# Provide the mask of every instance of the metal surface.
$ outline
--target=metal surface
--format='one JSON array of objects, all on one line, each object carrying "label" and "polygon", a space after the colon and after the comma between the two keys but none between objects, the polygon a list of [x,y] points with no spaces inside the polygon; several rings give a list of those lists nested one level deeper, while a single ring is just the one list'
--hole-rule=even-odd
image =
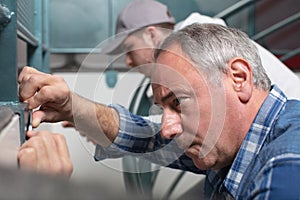
[{"label": "metal surface", "polygon": [[1,119],[0,128],[0,165],[6,165],[10,167],[18,167],[17,159],[17,155],[20,144],[25,141],[24,132],[25,134],[25,128],[24,124],[27,123],[25,118],[24,120],[24,115],[27,105],[25,104],[13,104],[9,102],[6,103],[2,102],[0,104],[0,121]]},{"label": "metal surface", "polygon": [[2,106],[0,106],[0,130],[1,130],[5,127],[6,127],[9,122],[10,122],[12,117],[13,117],[14,113],[12,109],[8,107]]},{"label": "metal surface", "polygon": [[0,163],[3,167],[3,165],[7,166],[11,168],[16,168],[17,170],[18,166],[17,155],[20,144],[19,123],[19,117],[18,115],[14,115],[11,119],[9,123],[4,128],[0,130]]},{"label": "metal surface", "polygon": [[26,138],[26,131],[30,129],[31,125],[31,110],[29,110],[27,109],[27,105],[26,103],[22,103],[4,102],[0,102],[0,108],[3,107],[4,107],[8,108],[12,110],[14,114],[19,116],[19,131],[18,129],[19,137],[19,141],[21,144],[25,142]]},{"label": "metal surface", "polygon": [[[17,44],[17,16],[16,14],[11,16],[10,22],[8,23],[0,33],[0,58],[1,62],[0,69],[1,73],[0,74],[0,101],[9,101],[16,102],[18,101],[17,86],[17,52],[16,48]],[[16,6],[16,0],[2,0],[0,3],[5,6],[12,13],[16,13],[17,4]]]},{"label": "metal surface", "polygon": [[35,29],[35,14],[36,16],[35,9],[35,1],[37,0],[18,0],[17,3],[18,11],[17,9],[18,19],[19,23],[22,24],[23,27],[26,27],[27,31],[33,35],[34,35]]},{"label": "metal surface", "polygon": [[214,17],[219,18],[227,18],[235,14],[241,10],[245,8],[254,3],[258,2],[260,0],[242,0],[240,1],[239,1],[235,4],[225,9],[221,12],[215,15]]},{"label": "metal surface", "polygon": [[13,14],[14,16],[14,12],[10,12],[10,11],[5,5],[1,5],[0,3],[0,32],[10,21]]},{"label": "metal surface", "polygon": [[254,40],[258,40],[263,38],[286,26],[287,26],[292,23],[300,19],[300,12],[298,13],[293,15],[273,25],[263,31],[262,31],[258,33],[251,38]]},{"label": "metal surface", "polygon": [[43,71],[46,72],[50,72],[49,67],[50,58],[50,54],[49,45],[50,47],[49,40],[49,0],[43,0],[42,9],[42,46],[43,44],[42,49],[43,52],[42,57],[43,55],[42,60]]},{"label": "metal surface", "polygon": [[280,58],[281,61],[285,61],[295,56],[300,54],[300,47],[296,49],[287,53],[281,57]]},{"label": "metal surface", "polygon": [[[49,23],[50,31],[50,47],[51,53],[54,48],[56,53],[80,53],[91,52],[84,49],[93,49],[99,45],[99,43],[108,38],[109,34],[109,15],[108,6],[111,0],[91,0],[87,1],[77,0],[51,0],[49,5],[50,19],[50,25]],[[114,6],[119,6],[123,4],[124,0],[114,4]],[[120,11],[117,10],[116,13]]]},{"label": "metal surface", "polygon": [[37,38],[25,27],[22,23],[18,21],[17,24],[17,29],[18,37],[24,41],[28,44],[30,44],[32,46],[38,46],[39,44],[39,42]]},{"label": "metal surface", "polygon": [[36,46],[28,45],[28,56],[27,54],[28,63],[30,66],[34,66],[36,68],[41,71],[43,71],[43,63],[42,59],[43,57],[42,34],[42,1],[40,0],[35,0],[34,3],[34,21],[33,19],[35,29],[33,33],[38,42],[38,45]]},{"label": "metal surface", "polygon": [[1,0],[0,4],[5,5],[6,11],[11,17],[9,21],[0,33],[0,58],[1,62],[0,69],[0,106],[11,108],[16,116],[18,116],[18,146],[26,140],[25,134],[26,130],[30,129],[31,123],[30,118],[31,120],[30,112],[27,108],[27,104],[19,102],[17,76],[18,76],[17,55],[18,44],[17,41],[18,35],[28,46],[28,65],[40,67],[43,65],[43,58],[42,54],[43,49],[42,40],[42,2],[47,1],[35,0],[26,1],[24,0]]}]

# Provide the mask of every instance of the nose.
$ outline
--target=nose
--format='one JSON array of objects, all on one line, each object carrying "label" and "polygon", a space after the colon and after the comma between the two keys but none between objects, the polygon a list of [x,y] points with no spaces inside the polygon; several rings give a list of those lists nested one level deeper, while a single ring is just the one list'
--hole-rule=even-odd
[{"label": "nose", "polygon": [[127,54],[125,60],[127,66],[132,67],[133,67],[133,61],[130,56],[130,55]]},{"label": "nose", "polygon": [[183,132],[183,130],[181,122],[181,118],[180,113],[178,113],[174,111],[168,109],[164,109],[163,115],[162,118],[161,134],[163,138],[170,139],[171,139],[177,136]]}]

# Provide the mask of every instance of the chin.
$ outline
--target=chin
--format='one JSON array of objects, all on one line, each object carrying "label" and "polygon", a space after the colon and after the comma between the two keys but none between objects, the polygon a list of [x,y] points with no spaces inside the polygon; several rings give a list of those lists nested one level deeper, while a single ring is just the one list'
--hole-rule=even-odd
[{"label": "chin", "polygon": [[197,143],[193,143],[193,138],[181,138],[179,135],[179,137],[175,139],[176,143],[177,143],[178,147],[186,151],[192,153],[190,154],[195,154],[199,155],[199,151],[200,147],[198,149],[198,145],[195,144]]},{"label": "chin", "polygon": [[198,169],[203,170],[208,170],[212,169],[211,170],[215,169],[215,163],[208,160],[204,158],[205,159],[201,159],[197,158],[199,159],[193,159],[192,158],[193,162]]},{"label": "chin", "polygon": [[216,162],[215,164],[215,160],[210,158],[209,155],[203,156],[205,157],[200,157],[200,152],[199,148],[195,147],[194,147],[187,149],[185,152],[185,154],[193,160],[193,162],[198,169],[203,170],[214,169]]}]

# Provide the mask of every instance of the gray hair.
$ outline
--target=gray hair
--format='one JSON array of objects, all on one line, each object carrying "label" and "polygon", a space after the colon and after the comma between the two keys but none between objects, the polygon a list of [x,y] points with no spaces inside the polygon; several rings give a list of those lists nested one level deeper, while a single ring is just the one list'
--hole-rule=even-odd
[{"label": "gray hair", "polygon": [[248,61],[252,68],[254,86],[265,90],[269,90],[271,86],[271,82],[262,66],[261,60],[256,47],[246,34],[239,30],[232,28],[216,24],[192,24],[177,32],[172,33],[162,44],[160,48],[156,50],[154,57],[156,60],[160,53],[169,47],[173,44],[178,44],[186,55],[191,60],[193,65],[197,66],[201,71],[205,73],[209,81],[212,83],[221,84],[221,73],[227,74],[228,71],[227,64],[230,60],[236,57],[240,57]]}]

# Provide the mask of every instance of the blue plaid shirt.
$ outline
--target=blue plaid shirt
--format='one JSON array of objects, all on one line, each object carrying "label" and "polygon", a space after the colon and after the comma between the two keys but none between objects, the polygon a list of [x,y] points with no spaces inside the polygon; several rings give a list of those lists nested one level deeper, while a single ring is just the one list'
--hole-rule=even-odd
[{"label": "blue plaid shirt", "polygon": [[196,168],[191,160],[179,149],[174,141],[162,139],[159,133],[160,124],[156,123],[152,123],[148,120],[132,114],[126,109],[118,105],[111,106],[119,112],[120,120],[120,130],[117,137],[112,145],[106,148],[97,145],[95,155],[95,160],[101,160],[107,158],[121,157],[125,155],[130,155],[139,156],[150,160],[153,162],[169,167],[191,171],[195,173],[202,173],[207,175],[205,187],[206,196],[216,199],[226,199],[230,198],[239,199],[266,199],[280,197],[287,198],[300,197],[300,190],[297,188],[300,182],[300,102],[296,101],[288,100],[278,87],[274,86],[260,109],[242,144],[232,165],[226,168],[216,171],[209,170],[203,171]]}]

